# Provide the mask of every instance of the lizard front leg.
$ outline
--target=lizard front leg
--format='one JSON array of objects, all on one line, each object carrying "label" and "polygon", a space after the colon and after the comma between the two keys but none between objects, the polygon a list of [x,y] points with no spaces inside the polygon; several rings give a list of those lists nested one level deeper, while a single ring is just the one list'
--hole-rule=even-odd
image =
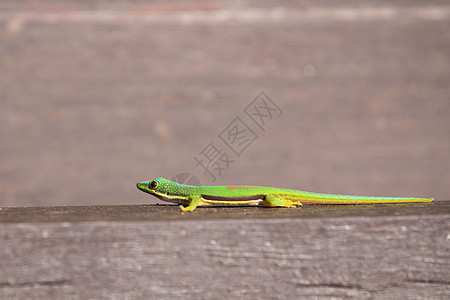
[{"label": "lizard front leg", "polygon": [[193,211],[199,204],[201,200],[201,197],[199,196],[193,196],[193,197],[189,199],[189,205],[185,207],[183,205],[179,205],[180,209],[184,212],[187,211]]}]

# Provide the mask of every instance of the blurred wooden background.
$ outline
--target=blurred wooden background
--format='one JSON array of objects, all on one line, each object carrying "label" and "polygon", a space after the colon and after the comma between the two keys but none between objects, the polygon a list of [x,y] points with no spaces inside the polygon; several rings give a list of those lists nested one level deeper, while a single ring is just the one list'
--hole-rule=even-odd
[{"label": "blurred wooden background", "polygon": [[[5,0],[0,3],[0,206],[152,203],[154,199],[134,188],[137,181],[163,176],[169,178],[181,172],[193,172],[204,185],[212,183],[195,164],[194,158],[212,141],[235,160],[214,184],[243,184],[277,186],[329,193],[434,197],[438,200],[450,199],[450,34],[450,3],[446,1],[326,1],[202,1],[31,1]],[[243,110],[263,90],[285,113],[271,121],[264,132],[249,122],[258,138],[237,158],[221,141],[219,135],[237,115],[247,122]]]}]

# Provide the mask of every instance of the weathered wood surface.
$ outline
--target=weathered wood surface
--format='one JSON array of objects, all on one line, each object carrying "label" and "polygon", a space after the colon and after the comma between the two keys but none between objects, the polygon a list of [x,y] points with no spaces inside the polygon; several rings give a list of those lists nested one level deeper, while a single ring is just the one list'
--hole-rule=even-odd
[{"label": "weathered wood surface", "polygon": [[[450,163],[450,34],[450,1],[326,0],[252,1],[150,1],[0,0],[0,206],[123,204],[143,204],[153,199],[133,188],[136,181],[162,176],[170,178],[182,170],[195,173],[205,185],[211,183],[194,164],[193,158],[230,123],[260,91],[265,91],[284,111],[282,118],[271,123],[265,132],[255,130],[259,137],[220,178],[215,183],[276,186],[331,193],[404,196],[425,196],[449,201]],[[224,144],[216,143],[225,151],[229,150]]]},{"label": "weathered wood surface", "polygon": [[0,210],[0,298],[5,299],[94,299],[172,299],[178,297],[192,299],[246,298],[255,299],[428,299],[448,299],[450,295],[450,202],[437,202],[427,205],[345,206],[307,206],[297,209],[271,209],[256,207],[234,208],[201,208],[190,214],[181,214],[175,206],[124,206],[9,208]]}]

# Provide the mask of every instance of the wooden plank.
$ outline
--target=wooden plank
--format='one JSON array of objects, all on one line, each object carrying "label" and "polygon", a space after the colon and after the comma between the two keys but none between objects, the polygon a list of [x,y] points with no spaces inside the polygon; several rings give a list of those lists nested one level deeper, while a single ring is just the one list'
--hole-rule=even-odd
[{"label": "wooden plank", "polygon": [[[405,205],[405,215],[395,206],[385,206],[371,217],[371,210],[379,207],[351,206],[337,206],[343,213],[328,211],[329,206],[308,206],[309,216],[300,209],[264,209],[256,207],[200,209],[191,214],[180,214],[174,206],[144,207],[144,214],[137,214],[143,207],[95,207],[23,208],[21,214],[26,214],[29,209],[33,220],[40,210],[47,217],[39,222],[15,221],[6,217],[12,209],[0,210],[0,241],[0,297],[9,299],[88,298],[160,298],[216,299],[226,297],[283,299],[289,298],[353,299],[390,299],[394,298],[435,299],[447,299],[450,295],[450,258],[449,249],[450,219],[450,202],[437,202],[426,207]],[[136,221],[120,215],[130,215],[133,210],[137,216]],[[108,220],[108,214],[118,217],[116,221]],[[88,215],[90,220],[81,222],[83,215]],[[229,210],[236,215],[230,219]],[[55,219],[51,220],[51,215],[60,215]]]},{"label": "wooden plank", "polygon": [[104,221],[152,221],[213,219],[270,218],[301,218],[362,217],[428,215],[450,214],[448,201],[434,201],[430,203],[374,205],[305,205],[296,209],[288,209],[284,208],[272,209],[263,206],[251,207],[199,207],[192,213],[181,214],[177,205],[131,205],[109,206],[65,206],[43,207],[0,207],[0,223],[59,222]]}]

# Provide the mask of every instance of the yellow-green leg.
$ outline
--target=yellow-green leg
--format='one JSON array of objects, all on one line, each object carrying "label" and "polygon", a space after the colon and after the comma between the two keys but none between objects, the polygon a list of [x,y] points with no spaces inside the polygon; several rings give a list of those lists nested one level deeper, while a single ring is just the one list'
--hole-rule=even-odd
[{"label": "yellow-green leg", "polygon": [[193,211],[199,204],[201,200],[201,197],[199,196],[197,197],[191,198],[190,201],[189,205],[185,207],[181,205],[179,206],[180,208],[183,212],[188,211]]},{"label": "yellow-green leg", "polygon": [[265,199],[262,203],[265,205],[272,207],[296,207],[297,205],[301,205],[301,203],[296,204],[291,201],[292,200],[285,199],[273,194],[269,194],[267,195],[266,195]]}]

